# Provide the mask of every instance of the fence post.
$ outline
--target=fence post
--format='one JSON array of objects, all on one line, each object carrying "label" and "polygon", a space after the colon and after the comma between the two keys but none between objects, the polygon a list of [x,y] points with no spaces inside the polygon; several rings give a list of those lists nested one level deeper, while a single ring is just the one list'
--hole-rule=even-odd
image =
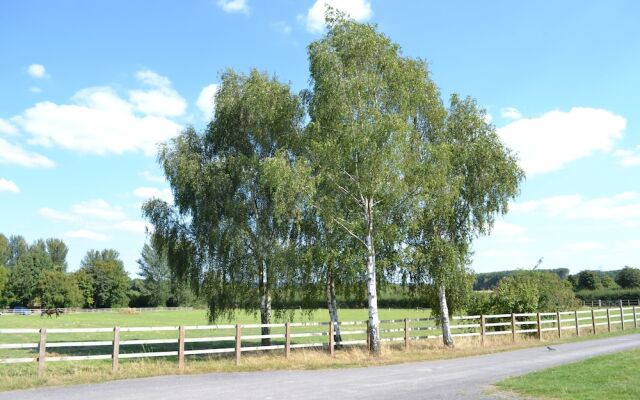
[{"label": "fence post", "polygon": [[536,315],[537,317],[537,332],[539,340],[542,340],[541,320],[541,317],[539,312],[538,311]]},{"label": "fence post", "polygon": [[511,313],[511,320],[512,338],[512,342],[516,343],[515,342],[516,338],[516,329],[515,318],[515,314],[513,313]]},{"label": "fence post", "polygon": [[622,306],[620,306],[620,314],[621,330],[623,330],[625,329],[624,324],[624,311]]},{"label": "fence post", "polygon": [[409,321],[406,317],[404,320],[404,344],[405,350],[407,350],[409,346]]},{"label": "fence post", "polygon": [[607,315],[607,322],[608,330],[609,334],[611,332],[611,328],[610,313],[610,309],[608,308],[606,309]]},{"label": "fence post", "polygon": [[557,323],[558,337],[561,338],[561,316],[559,311],[556,312],[557,319]]},{"label": "fence post", "polygon": [[120,328],[121,327],[118,326],[114,327],[114,329],[113,350],[112,351],[112,372],[116,372],[118,370],[119,364],[120,337]]},{"label": "fence post", "polygon": [[285,357],[289,359],[290,354],[291,338],[291,327],[289,322],[288,321],[285,325]]},{"label": "fence post", "polygon": [[240,365],[241,353],[241,326],[240,324],[236,324],[235,353],[236,365]]},{"label": "fence post", "polygon": [[329,325],[329,352],[331,356],[335,356],[335,337],[334,330],[335,332],[334,322],[330,320]]},{"label": "fence post", "polygon": [[593,334],[596,335],[596,324],[595,313],[594,309],[591,309],[592,323]]},{"label": "fence post", "polygon": [[580,328],[579,323],[578,312],[576,309],[574,312],[575,323],[576,331],[576,336],[580,336]]},{"label": "fence post", "polygon": [[38,361],[37,375],[40,379],[44,376],[45,366],[46,351],[47,329],[41,327],[40,332],[39,350]]},{"label": "fence post", "polygon": [[184,370],[185,356],[185,330],[184,326],[179,326],[179,338],[178,359],[178,366],[179,370]]},{"label": "fence post", "polygon": [[486,316],[482,315],[480,317],[480,328],[481,340],[481,344],[484,345],[485,339],[485,317]]},{"label": "fence post", "polygon": [[602,303],[601,300],[598,300],[598,308],[601,308],[602,307]]},{"label": "fence post", "polygon": [[633,306],[633,316],[634,324],[634,328],[638,328],[636,313],[636,306]]}]

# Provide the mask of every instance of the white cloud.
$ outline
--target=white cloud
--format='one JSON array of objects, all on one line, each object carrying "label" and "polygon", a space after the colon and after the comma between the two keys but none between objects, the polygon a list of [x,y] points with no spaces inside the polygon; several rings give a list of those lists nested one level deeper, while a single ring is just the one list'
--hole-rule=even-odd
[{"label": "white cloud", "polygon": [[7,121],[1,118],[0,119],[0,133],[5,134],[12,135],[17,134],[18,131],[16,127]]},{"label": "white cloud", "polygon": [[508,108],[503,108],[501,111],[501,115],[503,118],[515,120],[522,118],[522,113],[521,115],[520,111],[513,107],[506,107]]},{"label": "white cloud", "polygon": [[517,152],[520,159],[520,166],[530,175],[542,174],[558,170],[573,161],[589,156],[596,151],[609,152],[617,139],[621,138],[626,127],[626,120],[622,117],[603,109],[585,108],[572,108],[569,112],[557,111],[551,111],[538,118],[522,118],[496,130],[506,146]]},{"label": "white cloud", "polygon": [[152,174],[150,171],[143,171],[138,173],[138,175],[150,182],[159,183],[163,183],[166,181],[165,180],[164,176]]},{"label": "white cloud", "polygon": [[240,12],[247,13],[249,12],[249,8],[247,0],[218,0],[217,5],[226,12],[233,13]]},{"label": "white cloud", "polygon": [[65,232],[65,236],[72,238],[86,239],[98,241],[104,241],[110,239],[110,237],[104,234],[88,230],[77,230],[75,231]]},{"label": "white cloud", "polygon": [[170,190],[166,188],[160,189],[149,187],[139,187],[134,190],[133,195],[144,200],[152,198],[157,198],[163,200],[171,205],[173,202],[173,196]]},{"label": "white cloud", "polygon": [[152,225],[143,221],[128,220],[124,220],[114,225],[114,228],[118,230],[136,233],[145,233],[147,230],[152,231]]},{"label": "white cloud", "polygon": [[287,34],[291,33],[292,29],[290,25],[283,21],[278,21],[270,24],[271,28],[277,32],[287,35]]},{"label": "white cloud", "polygon": [[325,17],[326,7],[329,6],[346,14],[357,21],[366,21],[370,19],[372,15],[371,3],[367,0],[316,0],[312,7],[308,11],[306,15],[300,18],[305,21],[307,30],[316,33],[321,32],[325,27]]},{"label": "white cloud", "polygon": [[73,221],[77,220],[77,217],[71,214],[65,213],[48,207],[44,207],[39,209],[39,214],[48,219],[56,221]]},{"label": "white cloud", "polygon": [[72,206],[72,212],[76,215],[83,217],[92,217],[98,219],[111,221],[124,219],[125,215],[121,208],[117,206],[113,206],[104,200],[99,199],[93,200],[81,202]]},{"label": "white cloud", "polygon": [[0,139],[0,164],[9,164],[27,167],[42,167],[49,168],[55,166],[55,163],[43,155],[26,151],[22,147],[12,144],[1,138]]},{"label": "white cloud", "polygon": [[511,236],[520,235],[524,233],[525,229],[521,226],[509,223],[502,221],[497,221],[494,225],[492,233],[496,235],[503,236]]},{"label": "white cloud", "polygon": [[590,251],[599,250],[603,250],[606,246],[602,243],[590,241],[584,242],[573,242],[565,244],[556,250],[556,254],[559,253],[570,253]]},{"label": "white cloud", "polygon": [[515,212],[542,213],[552,217],[560,217],[568,219],[583,219],[627,221],[631,219],[640,218],[640,193],[634,192],[624,192],[613,196],[590,199],[586,199],[580,195],[571,195],[555,196],[542,199],[512,204],[510,208]]},{"label": "white cloud", "polygon": [[215,108],[215,95],[219,87],[219,84],[211,84],[206,86],[202,89],[196,102],[197,107],[198,107],[207,120],[212,119]]},{"label": "white cloud", "polygon": [[27,71],[30,76],[36,78],[41,79],[39,78],[44,78],[47,76],[45,67],[43,65],[39,64],[32,64],[28,66]]},{"label": "white cloud", "polygon": [[29,91],[33,93],[41,93],[42,91],[41,87],[33,86],[29,88]]},{"label": "white cloud", "polygon": [[174,117],[184,115],[186,111],[187,104],[184,98],[179,95],[172,87],[169,79],[154,72],[149,70],[143,70],[136,73],[137,79],[152,89],[148,90],[135,90],[129,91],[129,100],[135,110],[143,114],[164,117]]},{"label": "white cloud", "polygon": [[618,164],[625,167],[629,167],[640,166],[640,146],[638,146],[632,150],[624,150],[620,149],[615,151],[614,154],[618,161]]},{"label": "white cloud", "polygon": [[[161,116],[153,115],[138,116],[133,112],[147,107],[147,111],[161,112],[161,107],[153,110],[155,103],[150,102],[146,103],[141,99],[136,103],[131,103],[123,99],[110,87],[94,87],[78,91],[73,97],[71,104],[58,104],[48,101],[37,103],[14,119],[31,137],[30,143],[46,146],[57,146],[67,149],[93,154],[121,154],[125,152],[142,151],[149,156],[155,154],[158,144],[174,136],[181,130],[181,126],[170,120]],[[166,113],[176,105],[162,111]]]},{"label": "white cloud", "polygon": [[0,192],[5,192],[19,193],[20,191],[19,187],[12,181],[2,178],[0,178]]}]

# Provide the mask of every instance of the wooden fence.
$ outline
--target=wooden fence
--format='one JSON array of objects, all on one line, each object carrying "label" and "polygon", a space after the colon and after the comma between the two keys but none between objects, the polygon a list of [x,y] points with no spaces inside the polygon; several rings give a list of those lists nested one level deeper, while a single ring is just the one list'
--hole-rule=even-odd
[{"label": "wooden fence", "polygon": [[[118,370],[119,360],[146,357],[176,357],[178,369],[184,369],[185,357],[195,355],[233,354],[236,364],[240,364],[242,352],[282,350],[285,357],[289,357],[292,349],[305,348],[325,348],[332,356],[336,348],[336,329],[339,324],[341,339],[340,346],[368,345],[368,321],[346,321],[338,324],[325,322],[295,322],[280,324],[247,324],[225,325],[134,327],[51,329],[0,329],[0,351],[29,351],[28,357],[0,358],[0,364],[25,363],[37,363],[38,376],[44,375],[45,362],[99,360],[112,360],[112,371]],[[521,334],[533,336],[541,340],[544,332],[553,331],[561,338],[566,330],[579,335],[589,332],[595,334],[600,326],[605,326],[609,333],[616,325],[621,329],[638,327],[636,306],[560,312],[459,316],[453,317],[451,328],[454,337],[477,337],[483,345],[487,336],[510,335],[513,341]],[[381,320],[381,338],[383,342],[396,342],[409,350],[412,341],[443,338],[433,318]],[[78,348],[102,349],[99,354],[73,355],[47,354],[49,349],[73,349]],[[102,335],[102,340],[48,340],[59,335],[84,335],[88,334]],[[124,339],[120,336],[135,333],[164,333],[164,338],[142,339]],[[39,338],[38,342],[4,343],[12,334]],[[278,344],[262,345],[258,341],[264,339],[276,339]],[[254,334],[264,327],[272,328],[272,334]],[[144,345],[165,346],[158,351],[146,349]],[[133,347],[143,346],[143,351],[122,351]]]},{"label": "wooden fence", "polygon": [[619,299],[621,300],[595,300],[583,301],[583,306],[592,308],[596,307],[600,308],[605,307],[617,307],[628,306],[626,307],[635,306],[640,306],[640,299],[630,300],[629,299],[625,300]]},{"label": "wooden fence", "polygon": [[[127,307],[123,308],[56,308],[66,313],[108,313],[131,312],[135,313],[142,312],[179,311],[193,310],[194,307]],[[24,315],[29,315],[33,314],[40,315],[42,311],[47,309],[35,308],[17,308],[11,309],[7,308],[5,309],[0,309],[0,314],[4,314],[9,315],[13,314]]]}]

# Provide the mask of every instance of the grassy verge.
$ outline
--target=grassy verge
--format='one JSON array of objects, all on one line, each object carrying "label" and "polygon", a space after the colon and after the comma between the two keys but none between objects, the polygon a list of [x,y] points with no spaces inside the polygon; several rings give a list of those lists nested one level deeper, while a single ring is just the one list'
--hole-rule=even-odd
[{"label": "grassy verge", "polygon": [[[0,365],[0,391],[23,389],[42,386],[66,385],[102,382],[112,380],[163,375],[204,373],[213,372],[259,371],[279,369],[300,370],[338,368],[363,367],[469,356],[539,346],[542,342],[533,337],[520,337],[513,344],[510,337],[485,337],[485,345],[481,347],[478,338],[457,338],[455,348],[449,349],[442,346],[439,340],[427,340],[412,342],[409,351],[398,345],[384,347],[384,351],[382,357],[371,357],[363,347],[347,348],[337,351],[335,357],[330,357],[325,350],[293,350],[289,359],[285,359],[282,351],[243,353],[241,365],[236,366],[233,357],[227,356],[199,357],[187,357],[184,372],[178,372],[176,358],[121,360],[119,372],[111,373],[109,361],[61,362],[47,364],[47,371],[44,378],[37,378],[35,372],[35,364]],[[577,337],[568,336],[560,340],[552,334],[546,334],[542,344],[569,342],[614,336],[631,333],[640,333],[640,330],[629,329],[624,331]]]},{"label": "grassy verge", "polygon": [[640,378],[640,371],[638,367],[640,360],[640,350],[635,350],[596,357],[579,362],[552,368],[540,371],[519,377],[510,378],[497,384],[499,388],[523,395],[547,399],[568,400],[589,400],[604,399],[633,400],[640,399],[640,387],[637,383]]}]

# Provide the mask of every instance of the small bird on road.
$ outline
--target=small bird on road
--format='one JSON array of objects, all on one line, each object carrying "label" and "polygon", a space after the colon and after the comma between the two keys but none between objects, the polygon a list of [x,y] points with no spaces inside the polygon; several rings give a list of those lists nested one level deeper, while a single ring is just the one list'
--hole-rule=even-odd
[{"label": "small bird on road", "polygon": [[546,349],[549,351],[555,351],[558,349],[548,346],[546,346]]}]

